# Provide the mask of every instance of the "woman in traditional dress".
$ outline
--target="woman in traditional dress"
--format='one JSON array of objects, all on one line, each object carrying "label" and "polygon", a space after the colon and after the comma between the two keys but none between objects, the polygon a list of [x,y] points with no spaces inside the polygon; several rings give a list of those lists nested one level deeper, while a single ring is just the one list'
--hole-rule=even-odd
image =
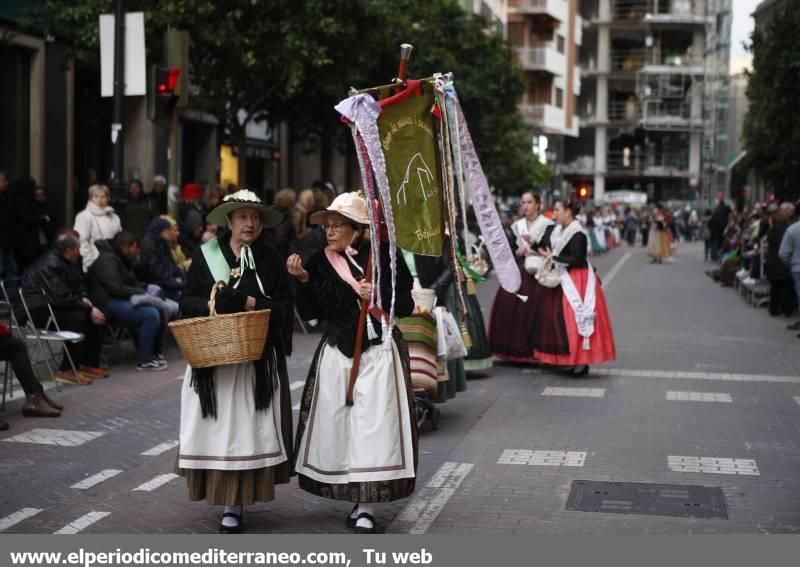
[{"label": "woman in traditional dress", "polygon": [[221,280],[228,283],[216,294],[217,313],[231,313],[271,309],[268,335],[262,357],[257,361],[206,368],[187,368],[182,389],[178,473],[187,479],[190,501],[205,500],[210,504],[225,506],[219,533],[241,533],[243,529],[243,507],[257,502],[274,500],[274,485],[289,482],[292,445],[291,403],[285,357],[291,352],[293,304],[283,259],[259,237],[262,229],[283,222],[283,214],[265,205],[249,190],[241,190],[226,197],[208,216],[208,222],[230,228],[225,235],[206,242],[195,253],[181,303],[184,317],[209,316],[209,296],[214,283]]},{"label": "woman in traditional dress", "polygon": [[[437,306],[443,306],[459,322],[461,313],[460,303],[457,296],[457,291],[452,263],[452,253],[448,234],[444,239],[442,254],[438,256],[419,255],[408,251],[403,251],[407,266],[414,279],[417,286],[423,289],[431,289],[436,293],[437,301]],[[446,370],[441,381],[438,385],[436,403],[443,403],[455,397],[458,392],[463,392],[467,390],[467,384],[464,357],[448,359],[445,364]]]},{"label": "woman in traditional dress", "polygon": [[[541,362],[553,366],[571,368],[576,375],[587,375],[590,365],[616,359],[615,348],[610,318],[602,288],[588,259],[588,239],[579,222],[575,217],[580,209],[580,202],[575,199],[556,201],[555,206],[555,215],[558,225],[551,235],[550,241],[551,247],[541,249],[544,254],[552,254],[554,260],[560,268],[562,300],[562,315],[568,339],[568,354],[549,352],[536,348],[533,355]],[[552,321],[552,328],[556,327],[559,321]]]},{"label": "woman in traditional dress", "polygon": [[672,256],[672,238],[662,210],[655,208],[653,216],[653,222],[651,226],[647,249],[647,254],[652,258],[651,263],[663,263],[663,259]]},{"label": "woman in traditional dress", "polygon": [[[298,281],[298,304],[302,315],[325,318],[329,325],[315,353],[302,397],[296,443],[295,466],[301,489],[321,497],[355,503],[345,522],[357,533],[376,533],[374,505],[407,497],[414,492],[417,457],[416,426],[413,417],[413,399],[407,350],[399,332],[381,324],[377,308],[370,309],[364,332],[352,405],[345,405],[354,354],[361,300],[372,297],[372,285],[364,280],[371,245],[365,236],[369,221],[365,200],[354,193],[345,193],[338,196],[328,208],[310,215],[311,224],[322,224],[327,242],[326,248],[314,254],[304,266],[298,254],[287,259],[287,269]],[[395,314],[400,318],[413,312],[412,279],[402,255],[398,254],[395,293]],[[388,311],[392,298],[389,246],[382,243],[379,262],[382,306]],[[303,313],[306,308],[321,305],[321,313]]]},{"label": "woman in traditional dress", "polygon": [[[538,247],[549,241],[549,236],[555,226],[553,221],[540,214],[541,197],[531,192],[525,192],[521,197],[521,211],[523,216],[512,225],[512,230],[516,238],[516,255],[518,260],[522,284],[517,294],[510,293],[501,288],[498,289],[492,308],[489,330],[490,347],[493,355],[503,360],[525,363],[534,361],[534,322],[542,294],[553,293],[550,288],[545,288],[538,283],[534,276],[544,260],[537,251]],[[524,301],[520,296],[527,297]]]}]

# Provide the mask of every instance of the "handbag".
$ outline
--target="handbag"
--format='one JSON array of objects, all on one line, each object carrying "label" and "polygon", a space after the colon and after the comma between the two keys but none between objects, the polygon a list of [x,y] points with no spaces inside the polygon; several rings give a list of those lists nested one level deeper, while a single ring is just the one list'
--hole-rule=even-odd
[{"label": "handbag", "polygon": [[452,315],[443,307],[439,306],[433,310],[436,315],[437,329],[437,356],[448,360],[466,357],[467,353],[467,349],[464,344],[459,326]]},{"label": "handbag", "polygon": [[544,262],[544,258],[540,256],[536,255],[525,256],[524,263],[524,268],[526,272],[530,274],[535,276],[539,272]]},{"label": "handbag", "polygon": [[545,257],[543,262],[535,276],[535,278],[539,284],[545,287],[552,288],[558,287],[560,285],[561,281],[559,270],[554,262],[551,254]]}]

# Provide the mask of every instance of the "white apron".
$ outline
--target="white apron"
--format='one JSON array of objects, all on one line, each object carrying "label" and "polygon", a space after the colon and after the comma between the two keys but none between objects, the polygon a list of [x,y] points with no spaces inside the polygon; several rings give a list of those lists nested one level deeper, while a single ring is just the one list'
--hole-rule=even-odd
[{"label": "white apron", "polygon": [[274,393],[268,409],[256,412],[253,391],[256,370],[250,362],[241,364],[219,366],[215,371],[214,379],[217,404],[217,420],[210,417],[203,419],[199,397],[191,385],[191,367],[187,366],[181,393],[181,411],[179,457],[178,467],[188,469],[243,470],[256,469],[277,465],[287,460],[281,429],[280,386],[278,376],[273,379]]},{"label": "white apron", "polygon": [[372,347],[362,354],[359,374],[355,386],[353,407],[345,405],[352,359],[345,356],[337,348],[326,345],[320,354],[315,387],[307,424],[298,449],[296,472],[320,482],[331,484],[343,484],[354,482],[384,481],[415,477],[414,467],[411,420],[400,357],[394,341],[390,339],[392,348]]}]

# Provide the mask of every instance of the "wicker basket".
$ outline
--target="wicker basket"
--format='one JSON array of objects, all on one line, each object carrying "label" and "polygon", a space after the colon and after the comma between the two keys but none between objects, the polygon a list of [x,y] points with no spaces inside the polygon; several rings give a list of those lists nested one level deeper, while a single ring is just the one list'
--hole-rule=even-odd
[{"label": "wicker basket", "polygon": [[241,363],[260,359],[263,353],[269,326],[271,310],[264,310],[218,315],[215,306],[217,290],[226,284],[220,280],[213,286],[210,297],[210,316],[187,319],[171,322],[169,326],[184,357],[192,368],[202,368]]}]

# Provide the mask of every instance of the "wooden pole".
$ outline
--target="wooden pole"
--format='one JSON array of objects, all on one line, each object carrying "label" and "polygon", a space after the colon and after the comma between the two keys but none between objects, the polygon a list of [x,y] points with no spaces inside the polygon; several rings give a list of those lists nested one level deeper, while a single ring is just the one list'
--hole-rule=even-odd
[{"label": "wooden pole", "polygon": [[[361,299],[361,303],[358,323],[354,346],[353,357],[353,361],[350,373],[346,401],[347,406],[354,406],[354,389],[358,374],[363,343],[363,339],[368,313],[369,299]],[[402,44],[400,60],[397,76],[398,82],[405,82],[407,77],[407,66],[413,47],[409,44]],[[371,283],[372,279],[372,267],[373,259],[371,253],[368,259],[365,275],[365,283]],[[380,226],[372,227],[370,238],[380,238]],[[380,200],[376,206],[377,219],[382,219],[382,212]],[[391,340],[391,337],[383,337],[383,340]]]}]

